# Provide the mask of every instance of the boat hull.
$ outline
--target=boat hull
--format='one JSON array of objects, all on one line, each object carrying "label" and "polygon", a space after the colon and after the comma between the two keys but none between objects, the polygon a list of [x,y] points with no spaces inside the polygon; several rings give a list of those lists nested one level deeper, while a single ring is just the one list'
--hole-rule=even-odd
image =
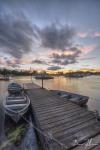
[{"label": "boat hull", "polygon": [[41,79],[46,80],[53,79],[53,77],[35,77],[35,79]]},{"label": "boat hull", "polygon": [[17,123],[18,121],[19,123],[20,119],[22,119],[27,112],[28,112],[30,104],[30,101],[28,97],[26,96],[23,97],[26,98],[25,100],[19,97],[19,100],[15,95],[15,99],[14,97],[9,97],[8,102],[6,99],[6,102],[2,105],[4,105],[5,115],[8,115],[13,121]]},{"label": "boat hull", "polygon": [[83,106],[87,104],[89,98],[90,97],[81,95],[68,92],[64,91],[56,90],[51,90],[55,95],[59,95],[60,97],[65,98],[65,99],[70,101],[80,106]]},{"label": "boat hull", "polygon": [[23,112],[19,113],[13,112],[12,114],[12,111],[6,109],[5,112],[5,114],[9,116],[13,121],[17,123],[18,122],[23,118],[24,120],[24,115],[27,113],[28,109],[28,108]]}]

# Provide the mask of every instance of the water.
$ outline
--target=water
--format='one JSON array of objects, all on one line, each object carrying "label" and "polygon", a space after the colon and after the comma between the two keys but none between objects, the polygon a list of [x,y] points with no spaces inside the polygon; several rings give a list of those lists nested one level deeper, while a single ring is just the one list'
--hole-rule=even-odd
[{"label": "water", "polygon": [[[77,93],[85,95],[90,97],[90,98],[87,104],[89,109],[95,111],[93,110],[98,110],[100,114],[100,76],[88,76],[90,77],[79,78],[81,79],[74,78],[56,77],[54,79],[48,80],[44,80],[44,87],[48,89],[61,90]],[[11,147],[6,147],[6,149],[4,150],[38,150],[38,148],[35,135],[33,128],[29,127],[24,137],[20,146],[18,147],[16,147],[15,145],[9,146]],[[4,113],[2,105],[4,98],[5,100],[5,94],[6,96],[7,92],[6,90],[9,83],[9,82],[8,82],[0,81],[0,142],[2,145],[2,142],[7,140],[7,137],[5,136],[4,127]],[[14,81],[16,82],[23,83],[21,84],[26,83],[33,82],[41,86],[41,80],[31,79],[31,77],[18,77],[10,81],[10,82]]]}]

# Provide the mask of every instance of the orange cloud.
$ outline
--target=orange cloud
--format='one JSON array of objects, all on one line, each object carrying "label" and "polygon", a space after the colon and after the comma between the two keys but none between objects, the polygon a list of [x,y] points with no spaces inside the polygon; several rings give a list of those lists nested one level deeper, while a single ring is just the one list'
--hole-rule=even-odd
[{"label": "orange cloud", "polygon": [[60,55],[64,54],[64,55],[68,56],[66,55],[73,55],[74,53],[75,52],[70,50],[70,49],[65,51],[61,51],[58,49],[59,50],[55,49],[50,51],[46,54],[50,56],[51,55],[54,53]]}]

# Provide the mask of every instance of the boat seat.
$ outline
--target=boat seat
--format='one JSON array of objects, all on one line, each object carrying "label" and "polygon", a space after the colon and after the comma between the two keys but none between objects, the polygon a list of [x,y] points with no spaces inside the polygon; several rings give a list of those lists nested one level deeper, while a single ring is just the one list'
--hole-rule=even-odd
[{"label": "boat seat", "polygon": [[68,94],[63,94],[59,97],[64,98],[70,98],[70,95]]},{"label": "boat seat", "polygon": [[20,104],[18,103],[22,104],[25,104],[26,103],[26,99],[21,99],[19,100],[7,100],[6,103],[7,105],[14,104]]},{"label": "boat seat", "polygon": [[11,110],[16,110],[24,108],[24,107],[28,105],[26,104],[19,104],[15,105],[17,104],[13,104],[11,105],[7,105],[7,107],[13,109]]},{"label": "boat seat", "polygon": [[78,97],[75,97],[68,99],[73,102],[78,102],[80,99]]},{"label": "boat seat", "polygon": [[7,99],[11,100],[9,99],[13,100],[16,99],[14,100],[19,99],[24,99],[24,97],[8,97]]}]

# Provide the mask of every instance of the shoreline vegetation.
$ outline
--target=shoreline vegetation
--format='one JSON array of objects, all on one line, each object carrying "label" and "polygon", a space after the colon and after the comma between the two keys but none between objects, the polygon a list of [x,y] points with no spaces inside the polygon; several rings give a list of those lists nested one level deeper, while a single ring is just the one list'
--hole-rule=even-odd
[{"label": "shoreline vegetation", "polygon": [[4,69],[0,69],[0,76],[35,76],[35,77],[39,75],[43,75],[56,76],[62,76],[76,78],[81,78],[87,76],[96,75],[100,75],[100,71],[97,71],[93,69],[85,71],[83,70],[71,71],[64,73],[66,72],[60,71],[56,71],[56,73],[52,71],[51,73],[47,71],[43,70],[45,71],[41,71],[33,70],[34,71],[30,70],[32,71],[28,70],[14,70]]}]

